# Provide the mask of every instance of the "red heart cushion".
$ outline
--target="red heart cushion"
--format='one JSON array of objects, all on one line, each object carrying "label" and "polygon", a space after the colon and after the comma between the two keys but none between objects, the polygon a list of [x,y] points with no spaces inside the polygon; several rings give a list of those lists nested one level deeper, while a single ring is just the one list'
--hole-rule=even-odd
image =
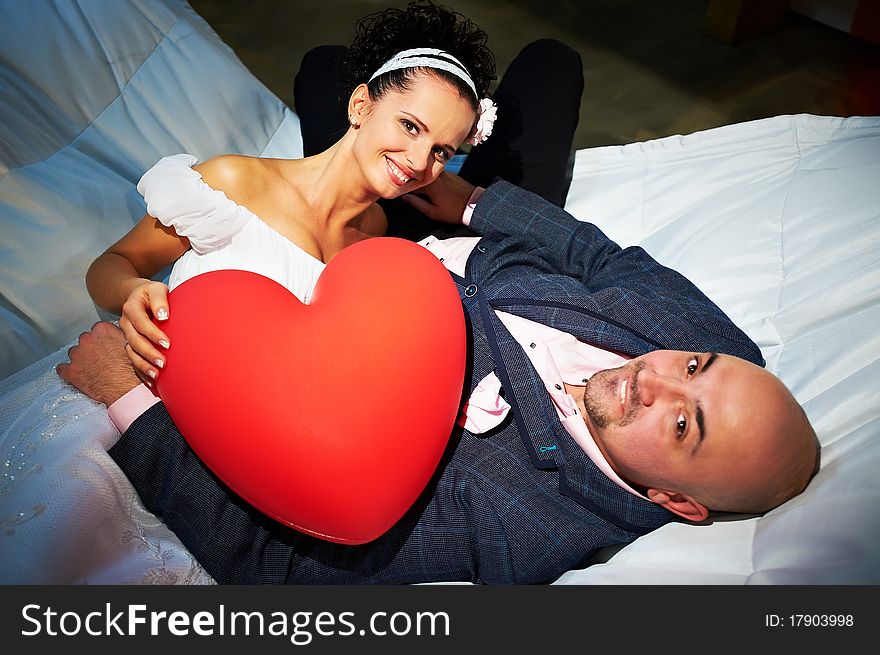
[{"label": "red heart cushion", "polygon": [[351,544],[367,543],[384,533],[411,507],[436,469],[456,420],[462,390],[466,355],[465,323],[459,296],[447,271],[431,253],[414,243],[394,238],[376,238],[354,244],[337,255],[321,274],[310,305],[305,305],[278,283],[252,272],[228,270],[205,273],[180,284],[169,296],[171,318],[161,325],[173,343],[156,388],[182,434],[202,461],[237,494],[264,513],[296,529],[330,541]]}]

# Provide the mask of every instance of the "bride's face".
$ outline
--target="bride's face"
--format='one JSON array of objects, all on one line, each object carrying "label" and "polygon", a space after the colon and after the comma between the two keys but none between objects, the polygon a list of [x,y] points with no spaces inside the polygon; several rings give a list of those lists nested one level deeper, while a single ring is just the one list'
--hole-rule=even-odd
[{"label": "bride's face", "polygon": [[[363,85],[354,91],[352,113],[358,124],[353,151],[365,175],[367,182],[380,197],[393,198],[416,190],[433,182],[439,175],[460,144],[468,137],[476,119],[476,115],[470,104],[448,83],[430,74],[421,74],[413,81],[407,91],[389,91],[376,102],[370,101]],[[363,96],[355,102],[355,98],[359,93]]]}]

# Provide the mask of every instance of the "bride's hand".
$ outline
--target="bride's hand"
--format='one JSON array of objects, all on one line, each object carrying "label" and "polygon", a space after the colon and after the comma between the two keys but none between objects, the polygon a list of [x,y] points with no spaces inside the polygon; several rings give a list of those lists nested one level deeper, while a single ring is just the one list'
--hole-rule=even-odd
[{"label": "bride's hand", "polygon": [[152,317],[156,317],[159,321],[168,320],[168,287],[163,283],[147,280],[141,284],[135,287],[123,305],[119,324],[124,334],[126,343],[125,347],[126,353],[139,376],[150,386],[164,366],[166,358],[164,351],[170,347],[170,341],[167,335],[153,322]]},{"label": "bride's hand", "polygon": [[403,195],[402,200],[418,210],[430,219],[447,223],[460,224],[467,203],[476,187],[461,178],[457,175],[443,171],[434,182],[411,194]]}]

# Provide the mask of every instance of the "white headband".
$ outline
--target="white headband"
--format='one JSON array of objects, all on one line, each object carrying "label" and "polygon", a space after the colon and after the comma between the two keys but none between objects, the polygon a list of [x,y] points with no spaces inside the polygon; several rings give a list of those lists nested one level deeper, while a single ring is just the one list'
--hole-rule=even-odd
[{"label": "white headband", "polygon": [[370,78],[368,82],[383,74],[393,70],[415,67],[427,67],[446,71],[456,76],[465,82],[473,92],[475,97],[479,99],[474,83],[463,64],[453,56],[443,50],[432,48],[416,48],[399,52],[381,66]]},{"label": "white headband", "polygon": [[414,67],[427,67],[446,71],[456,76],[465,82],[478,100],[478,116],[474,132],[466,142],[472,145],[477,145],[485,141],[491,134],[497,115],[497,106],[491,99],[487,98],[480,99],[469,73],[461,62],[445,51],[433,48],[416,48],[399,52],[381,66],[369,79],[368,83],[373,81],[377,77],[389,71]]}]

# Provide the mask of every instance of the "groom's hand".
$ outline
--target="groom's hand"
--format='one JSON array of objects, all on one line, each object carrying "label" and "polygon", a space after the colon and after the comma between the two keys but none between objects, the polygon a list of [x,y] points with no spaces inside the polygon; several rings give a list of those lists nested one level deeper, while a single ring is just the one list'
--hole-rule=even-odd
[{"label": "groom's hand", "polygon": [[413,193],[404,195],[401,200],[418,210],[430,219],[445,223],[462,224],[462,217],[467,203],[476,188],[458,176],[444,171],[433,183],[419,189]]},{"label": "groom's hand", "polygon": [[70,384],[92,399],[109,406],[123,395],[140,384],[140,380],[136,374],[125,352],[125,340],[122,331],[110,322],[99,322],[94,325],[91,330],[80,335],[78,343],[69,349],[68,354],[70,362],[59,364],[56,368],[57,374],[66,382]]}]

